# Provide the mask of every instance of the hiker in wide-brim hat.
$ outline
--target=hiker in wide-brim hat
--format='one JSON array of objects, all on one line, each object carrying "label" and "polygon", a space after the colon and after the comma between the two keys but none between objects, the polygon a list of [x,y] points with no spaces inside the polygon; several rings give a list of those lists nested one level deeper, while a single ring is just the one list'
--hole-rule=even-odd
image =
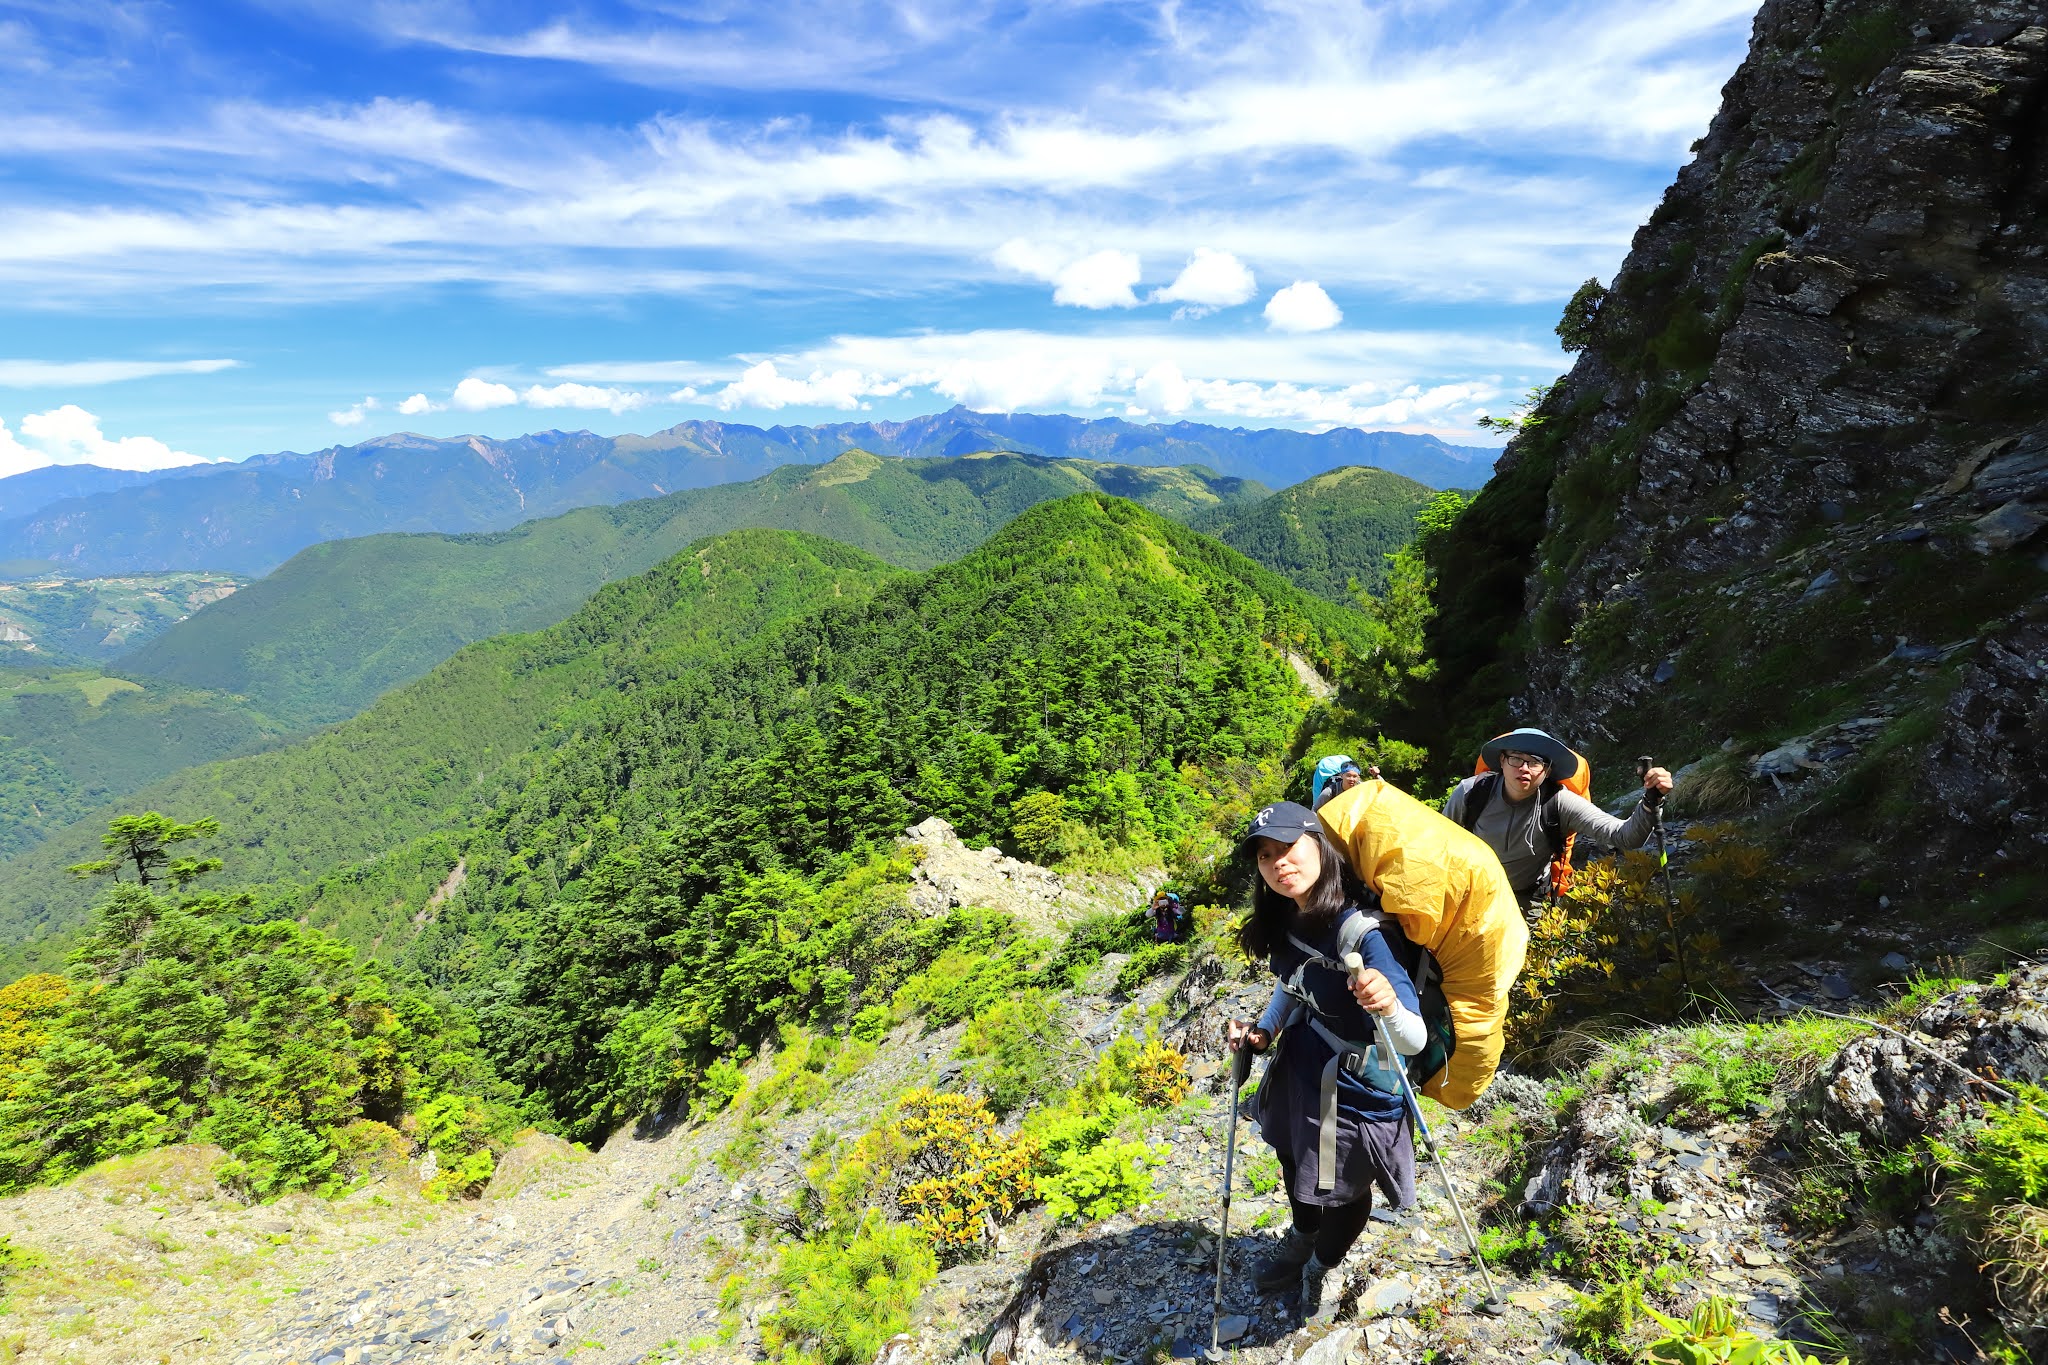
[{"label": "hiker in wide-brim hat", "polygon": [[[1368,1223],[1375,1188],[1396,1207],[1414,1202],[1414,1145],[1398,1078],[1373,1046],[1376,1016],[1386,1021],[1397,1054],[1414,1055],[1427,1043],[1417,993],[1402,963],[1400,930],[1356,879],[1313,811],[1285,801],[1259,811],[1241,845],[1255,866],[1251,912],[1238,928],[1239,941],[1249,958],[1266,960],[1278,980],[1270,1002],[1258,1022],[1228,1021],[1225,1039],[1232,1050],[1279,1048],[1256,1093],[1261,1135],[1278,1156],[1293,1220],[1284,1242],[1254,1273],[1263,1291],[1299,1284],[1304,1318],[1331,1316],[1343,1289],[1333,1275]],[[1344,955],[1355,951],[1365,966],[1355,977],[1344,965]]]},{"label": "hiker in wide-brim hat", "polygon": [[[1524,726],[1488,740],[1480,749],[1482,771],[1458,784],[1444,803],[1443,814],[1472,832],[1497,854],[1516,898],[1533,920],[1545,899],[1546,871],[1575,835],[1594,845],[1623,849],[1640,849],[1650,838],[1657,816],[1647,800],[1625,819],[1613,816],[1567,785],[1579,777],[1584,760],[1568,746],[1544,730]],[[1651,767],[1643,778],[1644,791],[1662,794],[1674,790],[1672,775],[1662,767]]]}]

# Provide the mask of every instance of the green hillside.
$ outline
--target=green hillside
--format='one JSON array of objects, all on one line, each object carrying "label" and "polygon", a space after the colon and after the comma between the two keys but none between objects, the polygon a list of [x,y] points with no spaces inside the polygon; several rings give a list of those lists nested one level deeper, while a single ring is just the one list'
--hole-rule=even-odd
[{"label": "green hillside", "polygon": [[0,811],[0,857],[30,847],[51,830],[58,829],[120,796],[186,767],[266,745],[283,733],[280,727],[236,699],[155,680],[140,683],[82,668],[0,667]]},{"label": "green hillside", "polygon": [[1194,516],[1189,524],[1217,538],[1308,591],[1341,603],[1351,600],[1349,585],[1355,580],[1367,593],[1381,593],[1387,582],[1386,557],[1414,539],[1416,513],[1435,495],[1429,487],[1384,469],[1349,466],[1313,477],[1256,503],[1213,507]]},{"label": "green hillside", "polygon": [[[649,573],[603,588],[575,616],[539,634],[505,637],[466,648],[424,678],[387,696],[363,714],[283,749],[189,769],[116,802],[117,809],[207,812],[220,818],[227,831],[221,850],[245,881],[308,879],[333,867],[374,857],[433,831],[453,828],[524,781],[525,756],[590,723],[638,689],[660,685],[688,665],[824,601],[859,599],[896,572],[873,558],[832,542],[786,532],[746,531],[704,541]],[[28,964],[53,961],[50,951],[17,953],[17,947],[76,924],[85,900],[62,869],[96,849],[105,813],[56,832],[46,844],[10,861],[0,892],[0,979]]]},{"label": "green hillside", "polygon": [[[833,604],[661,685],[639,689],[614,712],[553,748],[468,842],[467,886],[410,945],[405,958],[477,1009],[500,1072],[584,1132],[631,1112],[650,1048],[676,1076],[693,1075],[722,1044],[757,1036],[765,1022],[836,1010],[911,947],[885,911],[857,896],[823,897],[820,890],[913,821],[938,814],[974,841],[990,839],[1041,860],[1092,847],[1157,861],[1177,850],[1213,848],[1212,818],[1241,818],[1232,794],[1273,775],[1312,705],[1285,652],[1334,668],[1359,640],[1364,618],[1311,597],[1217,543],[1122,500],[1087,494],[1034,509],[962,561],[885,585],[867,600]],[[664,1021],[650,1032],[621,1023],[638,1008],[655,1007]],[[849,972],[834,953],[866,965]]]},{"label": "green hillside", "polygon": [[999,453],[950,458],[885,459],[854,450],[822,466],[789,466],[747,483],[720,485],[604,508],[588,508],[495,534],[383,536],[329,542],[306,549],[272,574],[123,658],[123,670],[248,697],[262,711],[294,725],[324,724],[355,714],[383,691],[420,675],[466,643],[511,631],[539,629],[568,615],[602,583],[644,571],[701,537],[751,525],[824,534],[904,568],[923,569],[965,553],[1029,506],[1080,492],[1105,491],[1182,520],[1213,507],[1265,495],[1263,486],[1190,467],[1153,468]]},{"label": "green hillside", "polygon": [[209,604],[229,596],[246,581],[229,574],[177,572],[88,579],[45,578],[0,583],[0,662],[57,665],[74,662],[104,662],[145,642]]}]

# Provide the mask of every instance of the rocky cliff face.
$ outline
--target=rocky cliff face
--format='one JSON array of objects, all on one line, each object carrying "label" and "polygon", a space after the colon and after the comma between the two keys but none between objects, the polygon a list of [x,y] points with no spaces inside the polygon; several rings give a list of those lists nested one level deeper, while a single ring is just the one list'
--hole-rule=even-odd
[{"label": "rocky cliff face", "polygon": [[1827,809],[1897,818],[1939,809],[1937,843],[1954,854],[2048,864],[2048,827],[2031,769],[2048,739],[2048,610],[2048,172],[2048,20],[2032,6],[1985,0],[1893,6],[1858,0],[1768,0],[1757,17],[1749,58],[1725,89],[1723,107],[1606,291],[1584,290],[1561,332],[1582,354],[1504,455],[1495,478],[1439,559],[1446,607],[1438,628],[1447,677],[1467,680],[1442,727],[1455,750],[1502,719],[1556,725],[1612,765],[1648,747],[1684,760],[1727,749],[1736,781],[1773,777],[1742,761],[1791,739],[1861,718],[1864,739],[1788,776],[1833,779]]}]

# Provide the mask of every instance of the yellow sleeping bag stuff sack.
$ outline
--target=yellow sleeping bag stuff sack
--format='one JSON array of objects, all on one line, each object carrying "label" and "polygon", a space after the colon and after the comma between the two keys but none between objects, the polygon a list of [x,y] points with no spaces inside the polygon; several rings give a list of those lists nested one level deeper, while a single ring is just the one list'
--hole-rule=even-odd
[{"label": "yellow sleeping bag stuff sack", "polygon": [[1487,844],[1438,812],[1381,780],[1370,780],[1336,797],[1316,812],[1332,840],[1344,850],[1355,874],[1380,897],[1382,908],[1396,917],[1412,942],[1428,950],[1437,963],[1457,1042],[1448,1064],[1423,1086],[1423,1093],[1454,1109],[1465,1109],[1484,1092],[1499,1067],[1511,988],[1525,961],[1528,931],[1498,858]]}]

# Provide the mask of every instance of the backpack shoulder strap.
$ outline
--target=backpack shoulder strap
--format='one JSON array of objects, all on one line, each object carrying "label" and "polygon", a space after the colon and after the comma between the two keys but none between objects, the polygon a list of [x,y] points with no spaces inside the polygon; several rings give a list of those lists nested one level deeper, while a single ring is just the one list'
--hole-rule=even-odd
[{"label": "backpack shoulder strap", "polygon": [[1550,846],[1553,859],[1565,850],[1565,839],[1559,807],[1559,796],[1564,787],[1554,780],[1545,782],[1539,812],[1540,828]]},{"label": "backpack shoulder strap", "polygon": [[1467,831],[1474,830],[1480,818],[1490,803],[1499,785],[1499,774],[1488,772],[1479,777],[1467,791],[1460,822]]}]

